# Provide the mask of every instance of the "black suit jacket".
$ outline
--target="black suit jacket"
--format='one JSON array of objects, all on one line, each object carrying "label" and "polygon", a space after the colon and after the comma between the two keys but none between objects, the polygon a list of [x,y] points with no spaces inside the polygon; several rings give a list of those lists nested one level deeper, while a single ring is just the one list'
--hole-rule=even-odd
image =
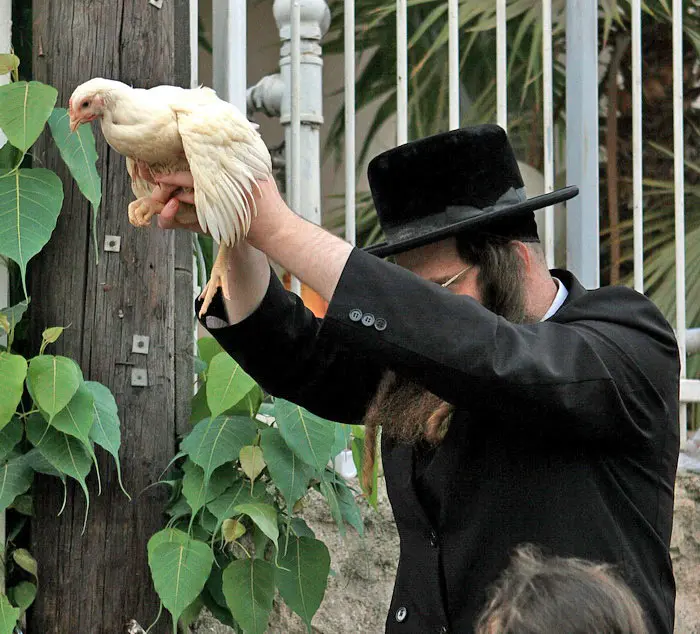
[{"label": "black suit jacket", "polygon": [[[498,317],[467,296],[458,296],[387,262],[354,249],[323,320],[316,319],[294,294],[286,293],[273,273],[263,304],[240,324],[211,330],[223,347],[267,390],[338,422],[359,422],[385,368],[392,368],[457,406],[446,437],[434,451],[416,456],[416,448],[384,442],[382,449],[387,487],[400,537],[401,555],[385,631],[393,633],[472,632],[474,621],[485,602],[487,589],[507,565],[514,547],[525,542],[537,544],[551,553],[617,564],[645,610],[652,633],[673,633],[675,587],[669,553],[678,444],[679,355],[673,331],[653,304],[642,295],[621,286],[588,291],[567,271],[554,272],[570,291],[564,306],[547,322],[518,326]],[[225,317],[219,298],[208,313]]]}]

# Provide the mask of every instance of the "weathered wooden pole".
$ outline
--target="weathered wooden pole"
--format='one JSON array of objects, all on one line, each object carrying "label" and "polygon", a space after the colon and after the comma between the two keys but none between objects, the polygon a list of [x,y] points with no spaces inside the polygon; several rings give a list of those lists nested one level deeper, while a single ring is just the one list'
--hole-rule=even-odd
[{"label": "weathered wooden pole", "polygon": [[[147,563],[146,542],[161,527],[164,493],[156,488],[140,493],[155,481],[174,453],[177,432],[185,429],[192,386],[192,237],[132,227],[127,218],[127,203],[133,199],[123,158],[110,150],[96,128],[103,199],[98,223],[99,265],[95,261],[89,205],[69,178],[58,153],[45,138],[37,147],[37,160],[62,175],[66,194],[64,206],[51,242],[31,266],[32,337],[38,343],[42,329],[52,325],[71,325],[55,346],[54,353],[70,356],[79,363],[86,378],[106,384],[116,396],[122,427],[121,459],[125,486],[134,498],[130,503],[119,490],[113,464],[97,447],[103,492],[98,498],[96,480],[92,475],[90,516],[85,534],[80,535],[85,502],[77,487],[69,483],[67,509],[57,518],[63,495],[59,481],[47,477],[37,482],[31,549],[39,563],[40,589],[28,629],[35,634],[112,634],[126,632],[126,622],[132,618],[145,626],[153,621],[159,605],[151,584]],[[35,79],[55,85],[59,92],[59,105],[64,107],[75,86],[95,76],[117,79],[139,88],[166,83],[189,87],[189,43],[188,0],[156,0],[33,0],[33,67]],[[132,353],[134,335],[149,336],[148,354]],[[121,237],[120,251],[103,251],[106,235]],[[146,370],[147,386],[133,386],[133,368]],[[152,632],[170,632],[165,618]]]}]

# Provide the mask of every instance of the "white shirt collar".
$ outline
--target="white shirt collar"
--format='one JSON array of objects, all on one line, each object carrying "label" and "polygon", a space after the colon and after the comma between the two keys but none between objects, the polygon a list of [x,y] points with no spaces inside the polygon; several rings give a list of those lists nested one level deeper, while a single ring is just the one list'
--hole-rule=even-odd
[{"label": "white shirt collar", "polygon": [[541,320],[541,321],[545,321],[552,317],[559,309],[563,304],[568,296],[568,290],[564,284],[558,278],[554,277],[554,279],[558,287],[557,293],[550,307]]}]

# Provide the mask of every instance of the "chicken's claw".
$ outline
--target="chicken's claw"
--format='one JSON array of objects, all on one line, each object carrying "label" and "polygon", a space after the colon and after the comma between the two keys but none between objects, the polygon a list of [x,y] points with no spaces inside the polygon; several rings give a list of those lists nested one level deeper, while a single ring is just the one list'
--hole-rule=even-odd
[{"label": "chicken's claw", "polygon": [[210,305],[219,288],[221,288],[224,296],[227,300],[230,300],[228,281],[228,266],[229,260],[227,256],[228,247],[222,243],[219,246],[219,250],[211,272],[210,278],[200,296],[203,302],[199,312],[199,318],[203,317]]},{"label": "chicken's claw", "polygon": [[128,214],[131,224],[138,227],[150,226],[152,216],[158,214],[162,211],[164,204],[150,197],[144,197],[131,202],[128,207]]}]

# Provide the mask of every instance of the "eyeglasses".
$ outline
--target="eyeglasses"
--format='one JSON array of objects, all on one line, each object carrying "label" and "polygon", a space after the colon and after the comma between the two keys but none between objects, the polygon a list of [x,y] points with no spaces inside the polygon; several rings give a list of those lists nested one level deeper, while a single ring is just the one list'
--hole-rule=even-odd
[{"label": "eyeglasses", "polygon": [[466,272],[472,267],[470,266],[467,267],[463,269],[445,282],[441,284],[441,287],[446,288],[459,279]]}]

